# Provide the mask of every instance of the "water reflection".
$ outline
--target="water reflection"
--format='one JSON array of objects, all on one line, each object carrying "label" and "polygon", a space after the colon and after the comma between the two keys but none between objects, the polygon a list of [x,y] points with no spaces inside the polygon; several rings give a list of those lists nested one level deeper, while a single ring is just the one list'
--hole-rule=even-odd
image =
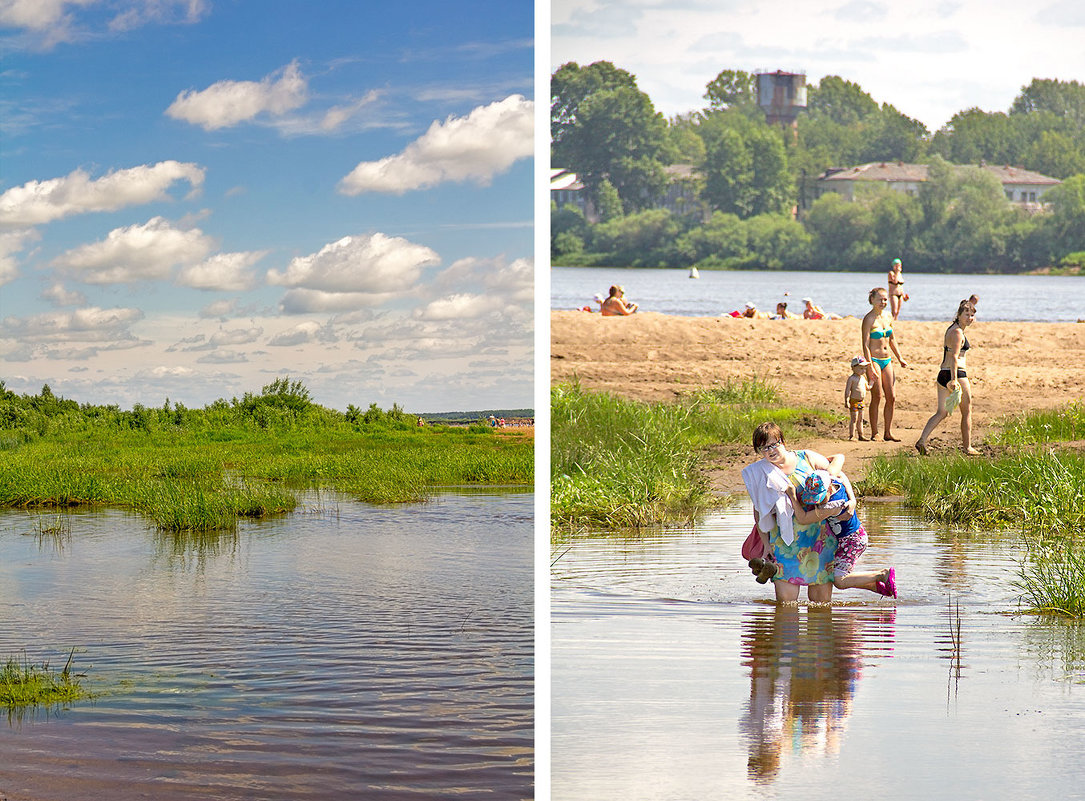
[{"label": "water reflection", "polygon": [[748,779],[760,785],[772,784],[789,762],[839,753],[866,654],[874,652],[891,657],[896,611],[893,607],[869,614],[829,607],[787,605],[745,613],[742,622],[742,664],[750,668],[750,698],[739,728],[748,740]]}]

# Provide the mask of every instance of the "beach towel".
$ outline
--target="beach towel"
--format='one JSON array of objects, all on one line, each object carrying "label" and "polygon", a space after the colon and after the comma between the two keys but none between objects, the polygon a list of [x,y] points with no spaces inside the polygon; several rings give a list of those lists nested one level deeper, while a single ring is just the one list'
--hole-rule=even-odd
[{"label": "beach towel", "polygon": [[945,404],[946,413],[951,414],[958,406],[962,398],[962,392],[959,382],[957,386],[950,394],[947,398]]},{"label": "beach towel", "polygon": [[775,524],[779,526],[781,539],[788,545],[793,544],[794,538],[793,509],[786,493],[789,483],[787,478],[781,470],[763,460],[758,461],[742,469],[742,476],[748,493],[758,514],[758,525],[763,532],[769,533]]}]

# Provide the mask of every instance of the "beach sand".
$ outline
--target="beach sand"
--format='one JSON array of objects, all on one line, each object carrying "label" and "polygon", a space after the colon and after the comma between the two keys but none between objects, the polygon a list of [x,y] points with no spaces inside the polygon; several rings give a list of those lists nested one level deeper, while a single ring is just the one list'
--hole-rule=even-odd
[{"label": "beach sand", "polygon": [[[622,318],[575,311],[551,312],[551,382],[558,383],[579,380],[581,387],[645,401],[666,401],[734,379],[759,378],[777,386],[786,404],[840,412],[843,423],[817,426],[815,435],[788,446],[846,455],[845,469],[854,480],[863,477],[865,462],[877,454],[901,450],[915,454],[913,445],[936,404],[935,377],[941,361],[943,334],[949,322],[912,322],[902,318],[894,324],[894,337],[908,367],[894,363],[897,399],[892,431],[901,443],[848,441],[842,388],[850,372],[850,358],[861,353],[859,318],[831,321],[688,318],[645,312]],[[973,393],[973,446],[983,449],[984,436],[999,418],[1021,411],[1056,407],[1082,398],[1085,387],[1085,324],[983,322],[981,302],[977,320],[968,330],[967,369]],[[722,494],[743,491],[739,470],[754,458],[751,446],[722,446],[713,453],[709,474],[713,489]],[[960,447],[960,415],[955,414],[936,429],[929,446],[935,452]]]}]

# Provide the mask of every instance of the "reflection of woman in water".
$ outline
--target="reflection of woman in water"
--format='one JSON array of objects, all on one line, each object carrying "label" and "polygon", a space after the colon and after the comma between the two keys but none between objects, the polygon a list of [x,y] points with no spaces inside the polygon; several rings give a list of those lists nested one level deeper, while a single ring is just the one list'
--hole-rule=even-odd
[{"label": "reflection of woman in water", "polygon": [[878,653],[886,653],[885,639],[892,639],[895,609],[844,611],[830,607],[810,607],[778,606],[774,609],[747,613],[742,620],[743,665],[750,667],[751,689],[749,704],[739,726],[748,739],[748,777],[759,785],[774,782],[792,754],[838,753],[863,662],[864,643],[875,639]]}]

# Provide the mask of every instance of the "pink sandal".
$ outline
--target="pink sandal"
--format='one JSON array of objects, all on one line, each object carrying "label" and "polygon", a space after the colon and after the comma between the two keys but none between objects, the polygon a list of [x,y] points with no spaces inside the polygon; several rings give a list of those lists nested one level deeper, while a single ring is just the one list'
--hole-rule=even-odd
[{"label": "pink sandal", "polygon": [[890,568],[885,582],[877,581],[875,587],[877,592],[884,596],[897,598],[897,590],[895,582],[895,568]]}]

